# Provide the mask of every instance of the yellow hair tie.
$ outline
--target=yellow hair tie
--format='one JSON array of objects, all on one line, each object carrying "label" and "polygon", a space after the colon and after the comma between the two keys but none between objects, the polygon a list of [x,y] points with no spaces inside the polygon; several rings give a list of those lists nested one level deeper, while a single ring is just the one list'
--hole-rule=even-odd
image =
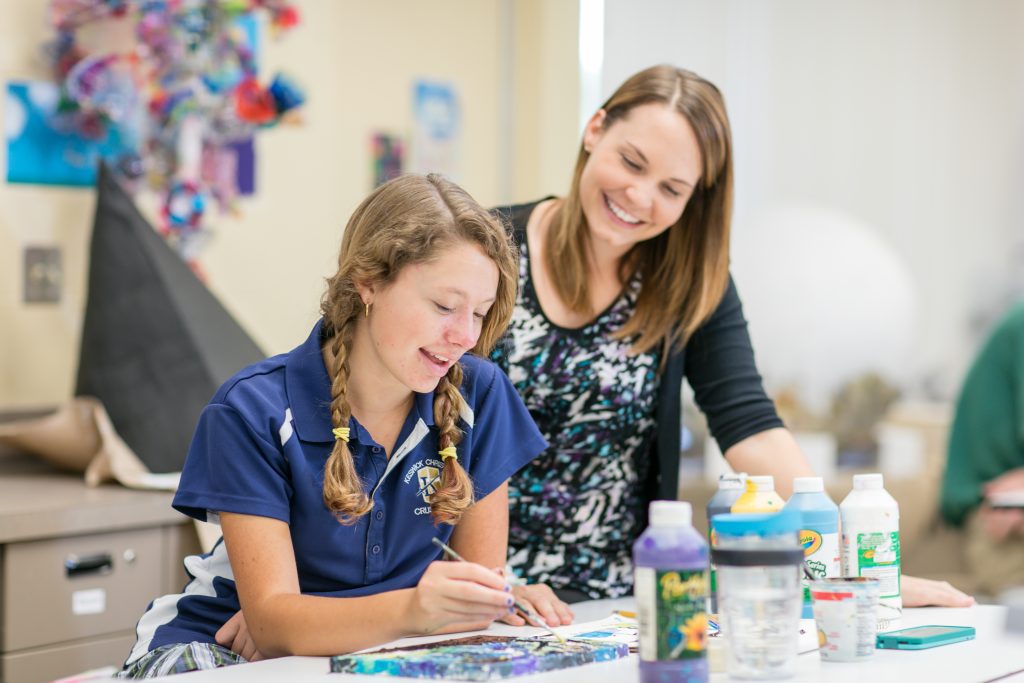
[{"label": "yellow hair tie", "polygon": [[346,427],[341,427],[331,430],[337,440],[341,440],[347,443],[349,442],[350,428]]},{"label": "yellow hair tie", "polygon": [[457,452],[455,446],[449,446],[439,451],[439,454],[443,460],[450,458],[457,459]]}]

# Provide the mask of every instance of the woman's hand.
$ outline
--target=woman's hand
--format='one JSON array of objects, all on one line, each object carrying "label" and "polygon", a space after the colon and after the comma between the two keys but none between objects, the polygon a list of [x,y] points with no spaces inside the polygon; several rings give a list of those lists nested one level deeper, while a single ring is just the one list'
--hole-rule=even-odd
[{"label": "woman's hand", "polygon": [[264,658],[257,648],[249,633],[243,613],[240,609],[215,633],[215,639],[218,644],[229,649],[249,662],[259,661]]},{"label": "woman's hand", "polygon": [[[550,587],[545,584],[534,584],[530,585],[518,585],[513,587],[513,593],[518,602],[543,618],[549,627],[571,624],[574,616],[569,606],[558,598]],[[502,621],[510,625],[517,626],[527,625],[526,621],[518,613],[514,613],[503,616]]]},{"label": "woman's hand", "polygon": [[412,622],[416,627],[416,631],[425,634],[433,633],[452,624],[465,624],[467,628],[486,628],[488,623],[511,614],[513,599],[510,587],[501,575],[476,563],[466,562],[434,561],[430,564],[413,591],[411,600]]},{"label": "woman's hand", "polygon": [[903,607],[921,607],[928,606],[951,607],[968,607],[975,604],[974,598],[958,590],[945,581],[939,581],[904,575],[901,578],[901,592]]}]

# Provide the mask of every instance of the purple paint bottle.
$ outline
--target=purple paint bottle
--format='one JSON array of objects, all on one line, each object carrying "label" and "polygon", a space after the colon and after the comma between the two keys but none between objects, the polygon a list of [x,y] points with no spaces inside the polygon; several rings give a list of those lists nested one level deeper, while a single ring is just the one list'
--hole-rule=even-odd
[{"label": "purple paint bottle", "polygon": [[635,569],[635,594],[639,624],[639,650],[641,682],[646,683],[708,682],[709,671],[706,657],[707,627],[706,603],[708,588],[708,545],[704,538],[692,525],[692,509],[689,503],[677,501],[652,501],[649,510],[649,526],[632,546]]}]

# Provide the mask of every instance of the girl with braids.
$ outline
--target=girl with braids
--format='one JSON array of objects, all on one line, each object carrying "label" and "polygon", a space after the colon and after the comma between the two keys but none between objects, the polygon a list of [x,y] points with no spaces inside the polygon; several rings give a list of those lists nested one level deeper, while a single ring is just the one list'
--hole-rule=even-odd
[{"label": "girl with braids", "polygon": [[[191,580],[182,593],[155,599],[138,624],[138,640],[120,677],[137,678],[222,666],[262,656],[339,654],[372,646],[404,636],[480,628],[501,617],[514,624],[510,587],[494,568],[504,566],[508,517],[506,480],[546,446],[508,379],[482,356],[490,351],[511,316],[517,283],[514,248],[502,224],[455,185],[436,176],[402,176],[380,187],[357,208],[344,231],[337,273],[329,279],[318,322],[302,346],[244,369],[222,386],[202,413],[173,505],[198,520],[219,521],[224,535],[210,553],[185,559]],[[463,563],[442,561],[432,538],[439,537],[470,561]],[[218,645],[217,633],[230,620],[235,631]]]}]

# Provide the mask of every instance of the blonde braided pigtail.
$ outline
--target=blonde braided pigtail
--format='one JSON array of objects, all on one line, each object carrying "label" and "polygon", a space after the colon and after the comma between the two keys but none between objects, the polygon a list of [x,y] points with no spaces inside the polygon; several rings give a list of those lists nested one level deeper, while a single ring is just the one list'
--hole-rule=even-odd
[{"label": "blonde braided pigtail", "polygon": [[363,484],[357,473],[348,444],[347,430],[351,413],[347,398],[347,382],[349,373],[348,354],[353,325],[350,321],[345,323],[327,344],[328,367],[331,378],[331,420],[337,437],[334,446],[325,466],[323,490],[323,498],[326,505],[342,524],[351,525],[372,509],[373,504],[364,489]]},{"label": "blonde braided pigtail", "polygon": [[[473,485],[457,454],[455,457],[445,457],[439,483],[431,497],[431,511],[435,524],[444,523],[454,525],[458,522],[462,514],[474,502]],[[463,399],[459,390],[463,375],[461,366],[457,361],[440,381],[435,391],[434,410],[435,423],[439,431],[438,450],[443,451],[450,447],[457,447],[462,438],[462,433],[457,424]]]}]

